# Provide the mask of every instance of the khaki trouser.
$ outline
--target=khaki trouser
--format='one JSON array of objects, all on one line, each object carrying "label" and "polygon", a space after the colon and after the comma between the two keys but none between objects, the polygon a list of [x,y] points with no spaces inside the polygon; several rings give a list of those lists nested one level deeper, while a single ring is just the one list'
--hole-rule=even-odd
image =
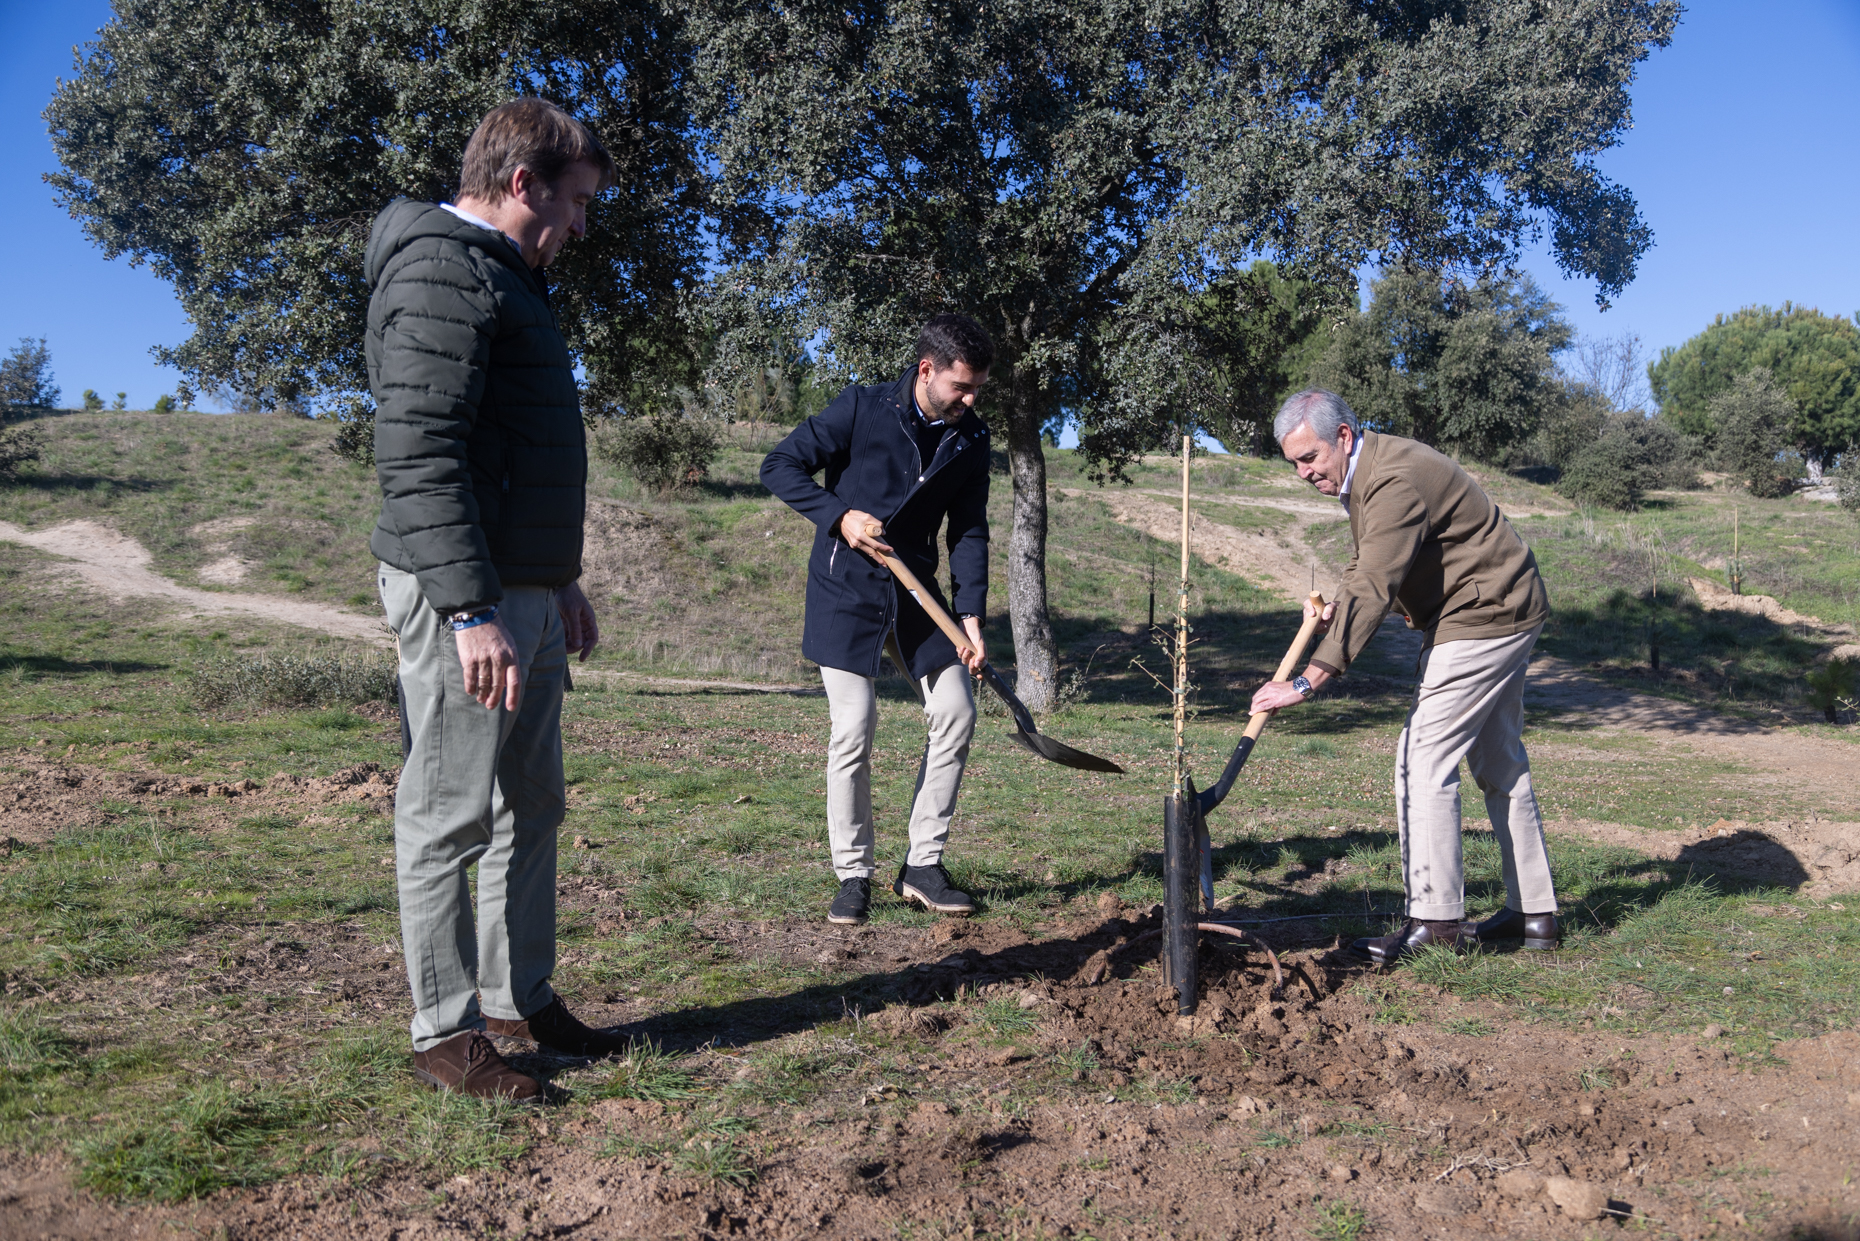
[{"label": "khaki trouser", "polygon": [[1527,754],[1521,740],[1523,724],[1522,692],[1530,653],[1541,630],[1541,626],[1507,638],[1453,641],[1428,648],[1421,656],[1416,694],[1397,748],[1395,791],[1409,916],[1427,920],[1458,920],[1465,916],[1459,766],[1464,758],[1482,793],[1501,853],[1508,908],[1529,914],[1555,912],[1556,900]]},{"label": "khaki trouser", "polygon": [[[424,1050],[467,1029],[484,1029],[483,1014],[515,1020],[544,1009],[553,998],[557,832],[565,811],[560,715],[567,663],[564,632],[552,590],[536,587],[508,588],[498,611],[516,646],[522,693],[517,711],[485,707],[466,693],[453,633],[425,601],[412,575],[382,564],[378,583],[389,623],[399,638],[401,684],[411,743],[396,794],[395,839],[403,947],[415,1008],[411,1029],[415,1050]],[[466,872],[475,862],[479,869],[476,926]]]},{"label": "khaki trouser", "polygon": [[[820,668],[829,701],[831,724],[826,780],[829,839],[833,867],[839,879],[870,878],[875,871],[874,834],[871,792],[871,754],[877,726],[876,680],[838,669]],[[908,864],[927,867],[941,860],[974,730],[976,711],[967,670],[958,662],[941,668],[917,682],[929,727],[910,818]]]}]

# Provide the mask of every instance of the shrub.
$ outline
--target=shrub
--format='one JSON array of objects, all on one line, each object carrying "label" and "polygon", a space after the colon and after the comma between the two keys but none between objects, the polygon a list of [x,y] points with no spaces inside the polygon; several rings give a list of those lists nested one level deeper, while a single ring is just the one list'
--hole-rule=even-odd
[{"label": "shrub", "polygon": [[194,671],[192,681],[193,698],[202,707],[215,708],[240,703],[273,707],[320,706],[393,699],[397,668],[394,657],[384,654],[343,655],[329,656],[276,655],[253,658],[223,658],[203,664]]},{"label": "shrub", "polygon": [[1530,447],[1533,455],[1560,471],[1565,470],[1582,449],[1595,442],[1607,420],[1608,405],[1591,391],[1573,388],[1552,406],[1534,436]]},{"label": "shrub", "polygon": [[163,394],[157,398],[153,406],[153,412],[164,414],[175,412],[177,406],[175,398],[170,394]]},{"label": "shrub", "polygon": [[1853,662],[1845,660],[1832,660],[1824,667],[1810,672],[1805,679],[1810,705],[1823,711],[1826,722],[1839,723],[1839,710],[1850,705],[1860,691],[1860,671]]},{"label": "shrub", "polygon": [[96,412],[101,411],[106,407],[103,398],[93,389],[86,389],[82,395],[82,407],[87,412]]},{"label": "shrub", "polygon": [[0,481],[10,482],[16,480],[21,465],[38,459],[43,447],[43,440],[37,428],[27,426],[0,429]]},{"label": "shrub", "polygon": [[364,396],[354,396],[332,407],[328,414],[340,424],[331,444],[331,450],[340,457],[358,464],[372,467],[374,463],[375,408],[371,400]]},{"label": "shrub", "polygon": [[1785,434],[1796,418],[1796,407],[1787,394],[1776,386],[1767,368],[1756,368],[1737,377],[1730,388],[1712,401],[1711,409],[1715,432],[1714,442],[1720,467],[1744,481],[1753,496],[1778,497],[1792,492],[1797,471],[1781,458]]},{"label": "shrub", "polygon": [[694,486],[703,480],[721,448],[721,439],[714,425],[670,412],[614,421],[596,435],[595,449],[603,458],[628,472],[642,485],[664,494],[679,488]]},{"label": "shrub", "polygon": [[1846,467],[1836,481],[1836,493],[1841,508],[1860,519],[1860,461],[1856,461]]},{"label": "shrub", "polygon": [[1630,433],[1605,433],[1575,453],[1568,462],[1556,485],[1556,490],[1579,504],[1599,506],[1620,511],[1633,511],[1639,508],[1643,496],[1644,460],[1641,446]]}]

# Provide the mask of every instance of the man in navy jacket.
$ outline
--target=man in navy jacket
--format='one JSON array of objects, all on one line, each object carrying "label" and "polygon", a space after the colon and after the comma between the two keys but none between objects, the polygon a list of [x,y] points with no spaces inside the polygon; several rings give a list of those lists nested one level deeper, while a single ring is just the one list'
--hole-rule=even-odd
[{"label": "man in navy jacket", "polygon": [[[832,721],[827,774],[827,808],[832,864],[842,883],[828,914],[832,923],[855,925],[866,921],[875,866],[869,766],[877,719],[875,681],[885,653],[913,680],[926,711],[928,735],[910,820],[910,849],[892,890],[936,913],[968,914],[974,903],[954,886],[940,863],[976,721],[970,678],[984,656],[981,628],[987,603],[989,438],[973,407],[995,355],[988,334],[965,315],[934,316],[920,332],[915,364],[892,384],[847,387],[822,413],[804,422],[766,457],[760,476],[769,490],[817,525],[807,583],[802,655],[820,665]],[[973,650],[960,653],[876,557],[881,550],[905,562],[946,609],[958,615]],[[947,519],[952,609],[936,584],[938,532]]]}]

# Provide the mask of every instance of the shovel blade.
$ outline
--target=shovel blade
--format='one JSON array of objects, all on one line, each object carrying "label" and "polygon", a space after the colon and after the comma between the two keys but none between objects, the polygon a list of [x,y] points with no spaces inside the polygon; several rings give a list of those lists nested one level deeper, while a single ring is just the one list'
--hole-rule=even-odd
[{"label": "shovel blade", "polygon": [[1075,769],[1120,774],[1126,770],[1115,762],[1075,749],[1042,734],[1017,730],[1010,735],[1018,743],[1031,752],[1050,761]]}]

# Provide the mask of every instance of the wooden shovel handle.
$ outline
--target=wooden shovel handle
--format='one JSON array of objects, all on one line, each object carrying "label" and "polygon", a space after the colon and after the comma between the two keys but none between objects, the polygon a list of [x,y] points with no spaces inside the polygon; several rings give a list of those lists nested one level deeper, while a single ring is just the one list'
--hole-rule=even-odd
[{"label": "wooden shovel handle", "polygon": [[[876,553],[883,563],[917,600],[940,630],[950,639],[960,653],[972,650],[972,644],[961,628],[939,604],[916,576],[895,556]],[[871,522],[866,525],[866,536],[876,539],[882,537],[883,529],[881,523]]]},{"label": "wooden shovel handle", "polygon": [[[1320,593],[1313,591],[1308,598],[1314,609],[1313,614],[1305,619],[1294,641],[1278,667],[1272,680],[1283,681],[1290,679],[1319,623],[1325,601]],[[1261,734],[1267,722],[1274,713],[1269,711],[1253,714],[1244,735],[1248,738],[1256,740]]]}]

